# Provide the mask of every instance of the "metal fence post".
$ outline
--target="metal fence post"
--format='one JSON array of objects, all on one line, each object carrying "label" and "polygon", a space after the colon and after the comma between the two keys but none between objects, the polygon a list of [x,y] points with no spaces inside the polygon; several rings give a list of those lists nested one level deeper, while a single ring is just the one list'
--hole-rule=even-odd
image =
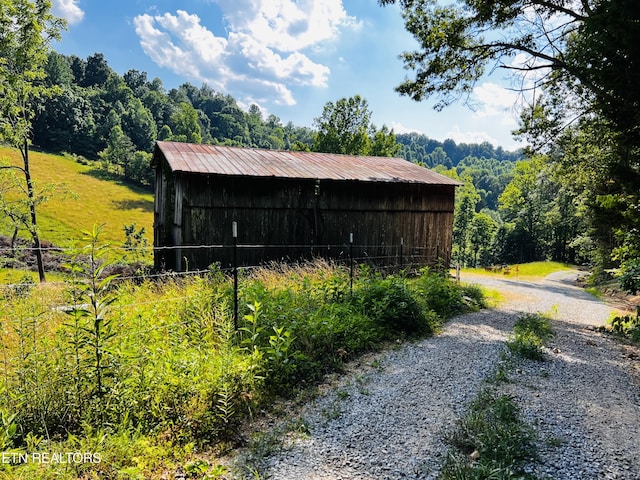
[{"label": "metal fence post", "polygon": [[234,314],[233,316],[234,320],[234,329],[237,333],[239,327],[238,324],[238,272],[237,249],[237,222],[233,221],[232,224],[233,250],[233,264],[234,300],[233,298]]},{"label": "metal fence post", "polygon": [[401,237],[400,242],[400,270],[404,269],[403,268],[403,237]]},{"label": "metal fence post", "polygon": [[353,240],[353,232],[351,232],[350,235],[350,247],[349,251],[350,261],[350,293],[352,296],[353,292]]}]

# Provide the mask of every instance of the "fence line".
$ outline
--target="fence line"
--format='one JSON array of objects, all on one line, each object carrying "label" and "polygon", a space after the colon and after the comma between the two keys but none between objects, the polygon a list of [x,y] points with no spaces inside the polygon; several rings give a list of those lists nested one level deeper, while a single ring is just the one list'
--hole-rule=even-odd
[{"label": "fence line", "polygon": [[[111,245],[107,246],[109,250],[129,252],[130,253],[143,252],[150,254],[157,251],[174,250],[213,249],[231,248],[236,245],[231,244],[202,244],[198,245],[156,246],[127,247]],[[39,247],[20,245],[15,247],[4,246],[0,246],[0,254],[14,253],[19,252],[32,252],[36,251],[75,254],[82,254],[83,246],[79,247]],[[349,242],[340,244],[246,244],[238,243],[237,248],[280,248],[303,249],[317,249],[346,248],[351,245]],[[430,247],[412,246],[408,246],[404,243],[394,244],[384,244],[374,245],[353,243],[353,247],[362,248],[398,248],[403,247],[408,249],[423,250],[428,250]]]},{"label": "fence line", "polygon": [[[65,314],[64,309],[65,305],[42,305],[43,310],[37,314],[21,320],[15,318],[11,319],[4,315],[4,311],[0,311],[0,334],[4,340],[5,333],[10,334],[18,322],[23,321],[27,322],[34,321],[38,326],[38,330],[47,323],[54,320],[55,315]],[[187,301],[198,298],[197,293],[193,295],[184,295],[157,299],[148,301],[114,304],[113,315],[118,316],[117,311],[129,310],[140,306]],[[191,322],[186,320],[162,324],[151,324],[142,333],[147,333],[188,326]],[[210,269],[190,272],[172,272],[151,275],[157,278],[177,278],[210,273]],[[348,287],[351,294],[353,293],[354,267],[355,258],[349,259],[345,258],[341,263],[349,269]],[[232,317],[236,331],[238,330],[238,286],[237,283],[234,287],[234,296]],[[52,354],[58,351],[57,347],[38,349],[38,355],[44,355]],[[268,266],[237,267],[236,272],[258,268],[268,268]],[[138,279],[147,279],[148,275],[140,275],[127,278]],[[4,361],[10,361],[20,358],[16,356],[5,357]],[[66,282],[51,282],[55,284],[66,284]],[[9,285],[0,285],[0,287],[9,287]],[[22,287],[26,284],[16,284]],[[230,268],[225,272],[229,274]],[[393,266],[386,266],[393,269]],[[345,263],[350,260],[349,264]]]},{"label": "fence line", "polygon": [[[271,263],[298,263],[316,258],[325,258],[338,265],[349,266],[349,292],[353,295],[354,265],[364,263],[383,269],[412,269],[425,264],[424,257],[420,252],[429,252],[429,248],[406,246],[402,237],[399,244],[387,244],[377,245],[355,244],[353,234],[349,234],[349,242],[341,244],[241,244],[237,242],[237,228],[234,221],[233,230],[233,244],[229,245],[212,244],[208,245],[184,245],[153,247],[144,246],[138,247],[108,246],[109,251],[124,252],[144,259],[151,252],[176,251],[178,255],[185,251],[204,249],[211,250],[232,248],[232,259],[230,265],[224,266],[218,261],[210,262],[220,271],[233,277],[233,318],[235,329],[238,330],[239,310],[238,292],[239,288],[238,272],[267,266]],[[279,260],[273,259],[257,264],[239,265],[237,250],[280,249],[284,251]],[[212,271],[208,268],[181,272],[142,272],[140,274],[119,276],[114,279],[120,282],[168,278],[174,278],[181,275],[202,275]],[[46,247],[40,249],[48,252],[82,254],[82,248],[72,248]],[[26,247],[21,245],[16,249],[5,247],[0,248],[0,252],[21,252],[39,250],[35,247]],[[0,286],[3,291],[20,288],[25,284],[8,284]],[[381,250],[388,252],[395,249],[396,254],[390,255],[375,254]],[[338,255],[331,254],[331,249],[338,250]],[[434,259],[438,257],[438,246],[435,251]],[[356,247],[359,251],[358,256],[353,252]],[[303,251],[307,251],[312,255],[308,256]],[[66,282],[53,282],[59,284],[66,284]],[[258,258],[262,255],[256,254],[254,258]],[[288,249],[291,255],[286,254]],[[184,261],[189,262],[185,256]],[[321,255],[326,251],[326,256]]]}]

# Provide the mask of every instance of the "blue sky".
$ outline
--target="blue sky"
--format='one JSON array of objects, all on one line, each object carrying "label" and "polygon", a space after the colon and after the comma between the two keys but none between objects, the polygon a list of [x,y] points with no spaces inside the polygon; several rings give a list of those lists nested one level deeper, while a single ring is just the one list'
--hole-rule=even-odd
[{"label": "blue sky", "polygon": [[58,52],[83,58],[101,52],[112,68],[120,74],[132,69],[147,72],[149,79],[160,78],[167,90],[188,82],[198,87],[205,83],[217,91],[230,94],[244,107],[257,103],[265,116],[275,114],[285,123],[311,127],[327,102],[358,94],[367,100],[376,126],[386,125],[398,133],[415,131],[441,141],[450,138],[458,142],[475,143],[486,141],[509,150],[523,146],[512,139],[510,132],[517,127],[516,95],[501,85],[507,85],[499,70],[479,83],[473,94],[474,110],[462,105],[454,105],[439,113],[432,109],[433,102],[415,102],[396,93],[394,89],[410,72],[405,71],[398,55],[415,47],[415,41],[405,30],[399,9],[395,6],[379,7],[377,0],[189,0],[180,2],[168,0],[53,0],[54,14],[67,19],[69,26],[61,41],[53,46]]}]

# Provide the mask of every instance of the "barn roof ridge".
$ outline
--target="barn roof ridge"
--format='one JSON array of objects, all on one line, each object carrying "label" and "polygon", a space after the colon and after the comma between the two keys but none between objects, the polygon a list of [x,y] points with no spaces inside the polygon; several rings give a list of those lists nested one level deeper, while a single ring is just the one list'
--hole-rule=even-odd
[{"label": "barn roof ridge", "polygon": [[236,176],[269,177],[374,182],[421,183],[437,185],[461,185],[460,182],[398,157],[382,157],[281,150],[272,150],[249,147],[239,147],[158,141],[154,153],[154,162],[159,161],[156,157],[159,151],[173,172]]}]

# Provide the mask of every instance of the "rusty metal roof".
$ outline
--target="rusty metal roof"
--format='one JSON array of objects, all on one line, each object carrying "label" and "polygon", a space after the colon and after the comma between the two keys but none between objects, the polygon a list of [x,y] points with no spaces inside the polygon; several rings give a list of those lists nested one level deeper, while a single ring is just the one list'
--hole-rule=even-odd
[{"label": "rusty metal roof", "polygon": [[160,152],[173,172],[180,172],[217,175],[333,180],[374,182],[424,183],[436,185],[461,185],[456,181],[401,158],[343,155],[323,153],[273,150],[158,141],[154,155],[154,162],[158,161],[157,157]]}]

